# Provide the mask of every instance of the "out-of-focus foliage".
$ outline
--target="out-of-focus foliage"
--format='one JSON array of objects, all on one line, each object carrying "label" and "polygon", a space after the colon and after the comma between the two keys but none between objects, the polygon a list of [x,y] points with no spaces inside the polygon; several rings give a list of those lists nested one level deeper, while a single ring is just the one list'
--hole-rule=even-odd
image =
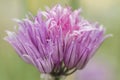
[{"label": "out-of-focus foliage", "polygon": [[24,7],[25,5],[25,10],[33,13],[33,14],[37,14],[35,13],[39,10],[45,10],[46,7],[49,6],[51,7],[56,4],[61,3],[59,4],[64,4],[68,5],[68,4],[67,0],[66,1],[64,0],[23,0],[24,5],[25,3]]},{"label": "out-of-focus foliage", "polygon": [[[35,69],[32,65],[27,64],[21,60],[10,45],[6,42],[3,39],[6,34],[5,35],[5,30],[13,30],[14,25],[16,25],[16,23],[11,20],[14,18],[19,18],[21,19],[29,12],[33,13],[35,15],[39,9],[42,10],[44,10],[46,6],[52,6],[58,3],[59,3],[65,6],[70,4],[71,5],[75,8],[79,7],[77,6],[81,7],[83,12],[81,14],[86,18],[93,21],[98,21],[98,22],[103,24],[107,30],[107,33],[112,33],[113,35],[113,37],[107,39],[101,47],[97,53],[93,58],[99,58],[99,61],[101,58],[101,61],[105,60],[112,68],[111,73],[113,74],[114,80],[120,80],[120,66],[119,62],[120,58],[120,53],[119,55],[120,49],[119,50],[120,44],[120,21],[120,0],[77,0],[74,3],[75,0],[0,0],[0,80],[39,80],[39,75],[41,74],[37,71],[36,67]],[[71,78],[67,80],[72,80],[72,78]]]}]

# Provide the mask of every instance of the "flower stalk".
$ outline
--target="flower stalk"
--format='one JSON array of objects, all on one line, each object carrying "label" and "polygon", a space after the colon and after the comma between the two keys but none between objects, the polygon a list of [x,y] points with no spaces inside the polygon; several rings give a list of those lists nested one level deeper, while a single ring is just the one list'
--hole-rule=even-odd
[{"label": "flower stalk", "polygon": [[65,80],[65,76],[55,76],[47,74],[41,74],[40,77],[42,80]]}]

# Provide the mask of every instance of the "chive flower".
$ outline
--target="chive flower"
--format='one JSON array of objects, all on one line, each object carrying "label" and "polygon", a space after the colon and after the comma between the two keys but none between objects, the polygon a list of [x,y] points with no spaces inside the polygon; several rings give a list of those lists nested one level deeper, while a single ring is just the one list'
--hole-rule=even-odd
[{"label": "chive flower", "polygon": [[77,70],[79,70],[83,69],[88,62],[95,53],[98,48],[99,48],[101,44],[105,39],[106,38],[105,34],[105,30],[102,26],[97,23],[90,22],[82,17],[81,15],[80,17],[81,9],[75,10],[74,11],[69,7],[65,7],[65,8],[58,4],[59,5],[56,5],[52,8],[47,8],[46,11],[38,11],[37,15],[36,16],[26,17],[25,19],[21,20],[16,20],[18,24],[18,27],[15,32],[7,31],[6,31],[8,35],[5,39],[7,41],[13,46],[19,56],[26,62],[35,66],[40,72],[45,74],[49,74],[54,77],[61,76],[66,76],[71,74]]}]

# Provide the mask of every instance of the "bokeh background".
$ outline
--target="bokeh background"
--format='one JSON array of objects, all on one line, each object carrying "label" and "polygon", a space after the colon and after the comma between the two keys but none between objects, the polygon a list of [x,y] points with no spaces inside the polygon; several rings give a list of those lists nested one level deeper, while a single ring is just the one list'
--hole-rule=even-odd
[{"label": "bokeh background", "polygon": [[6,35],[5,30],[11,30],[13,31],[16,24],[14,21],[12,21],[13,18],[17,18],[21,19],[25,17],[26,13],[27,15],[29,11],[30,12],[34,15],[36,14],[39,9],[44,10],[45,10],[45,7],[48,6],[52,7],[54,5],[59,3],[60,4],[64,6],[67,5],[69,5],[73,7],[73,9],[80,8],[78,7],[82,8],[82,12],[83,11],[81,15],[85,17],[87,19],[91,21],[97,21],[103,25],[106,29],[108,34],[113,34],[113,37],[107,39],[97,52],[96,54],[90,61],[84,70],[81,70],[67,78],[66,80],[120,80],[120,0],[0,0],[0,80],[40,80],[40,74],[37,70],[36,68],[35,68],[31,65],[27,64],[21,60],[10,45],[5,41],[3,39]]}]

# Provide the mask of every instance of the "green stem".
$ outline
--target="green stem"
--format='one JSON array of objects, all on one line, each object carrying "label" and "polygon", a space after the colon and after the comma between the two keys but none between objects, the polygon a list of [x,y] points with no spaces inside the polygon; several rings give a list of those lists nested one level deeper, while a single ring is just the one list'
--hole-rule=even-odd
[{"label": "green stem", "polygon": [[54,79],[52,80],[65,80],[65,76],[58,76],[54,77]]},{"label": "green stem", "polygon": [[60,77],[55,77],[55,80],[60,80]]}]

